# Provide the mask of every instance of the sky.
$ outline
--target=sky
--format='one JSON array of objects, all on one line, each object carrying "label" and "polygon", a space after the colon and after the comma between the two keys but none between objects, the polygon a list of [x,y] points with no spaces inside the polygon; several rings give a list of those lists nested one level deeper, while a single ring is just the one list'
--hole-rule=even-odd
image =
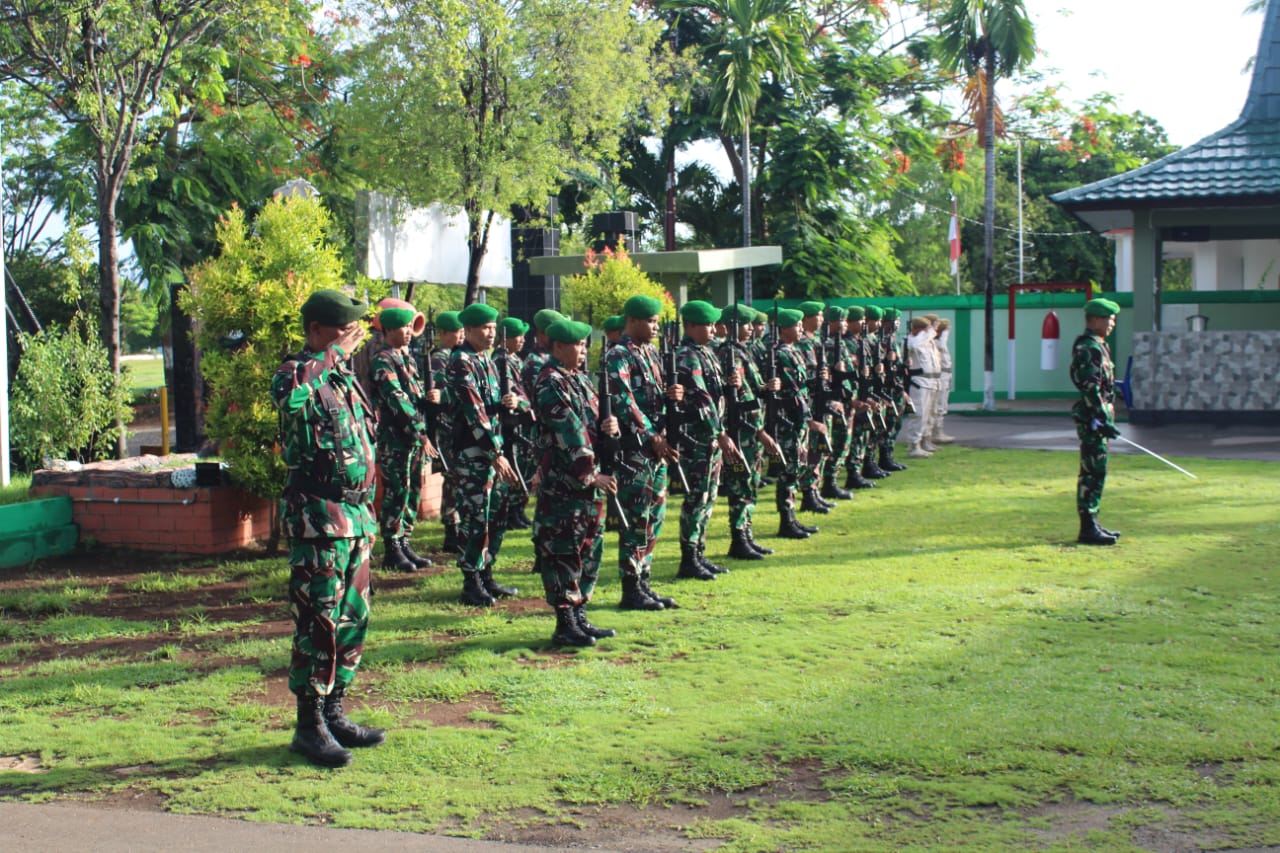
[{"label": "sky", "polygon": [[1035,27],[1040,57],[1033,66],[1046,73],[1048,79],[1064,82],[1063,99],[1072,104],[1102,90],[1116,95],[1122,112],[1141,111],[1155,118],[1165,128],[1171,142],[1183,148],[1222,128],[1239,116],[1251,81],[1245,65],[1256,52],[1263,20],[1262,13],[1245,14],[1246,0],[1024,0]]}]

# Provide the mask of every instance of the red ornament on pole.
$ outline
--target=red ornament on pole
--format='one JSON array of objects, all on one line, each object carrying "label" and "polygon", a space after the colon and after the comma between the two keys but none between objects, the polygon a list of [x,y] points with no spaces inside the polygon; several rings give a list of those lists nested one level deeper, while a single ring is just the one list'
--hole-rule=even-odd
[{"label": "red ornament on pole", "polygon": [[1053,371],[1057,369],[1057,348],[1060,335],[1060,326],[1058,316],[1051,310],[1045,317],[1042,324],[1041,345],[1041,369],[1047,371]]}]

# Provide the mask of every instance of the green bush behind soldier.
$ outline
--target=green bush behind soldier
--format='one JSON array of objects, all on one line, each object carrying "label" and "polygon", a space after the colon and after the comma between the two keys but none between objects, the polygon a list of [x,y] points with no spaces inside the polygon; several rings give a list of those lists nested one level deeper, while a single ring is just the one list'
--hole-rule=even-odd
[{"label": "green bush behind soldier", "polygon": [[652,343],[658,332],[661,303],[652,297],[636,294],[624,304],[625,330],[619,342],[607,351],[605,361],[612,397],[612,410],[619,423],[624,461],[618,476],[618,498],[629,524],[619,535],[618,562],[622,588],[622,609],[660,610],[677,606],[672,598],[656,594],[650,587],[653,551],[665,517],[667,489],[667,462],[680,460],[679,451],[666,440],[665,401],[683,399],[683,388],[676,383],[665,389],[658,352]]},{"label": "green bush behind soldier", "polygon": [[397,299],[386,299],[379,303],[380,310],[374,324],[384,335],[371,360],[372,392],[378,411],[377,460],[383,487],[379,521],[384,547],[384,567],[408,573],[431,566],[431,560],[415,553],[409,541],[417,519],[427,458],[436,456],[436,450],[427,434],[424,410],[426,395],[414,360],[409,353],[415,319],[421,316],[411,304]]},{"label": "green bush behind soldier", "polygon": [[[518,318],[508,316],[499,322],[500,339],[505,343],[501,350],[495,349],[494,359],[506,359],[512,391],[524,404],[527,410],[532,413],[533,396],[532,385],[524,381],[524,362],[519,354],[530,325]],[[532,416],[519,420],[513,427],[517,442],[513,449],[518,461],[519,470],[527,481],[531,479],[540,459],[540,454],[536,445],[536,425]],[[509,496],[509,509],[506,525],[507,529],[530,529],[531,523],[525,512],[531,496],[526,492],[515,490]]]},{"label": "green bush behind soldier", "polygon": [[385,733],[357,725],[346,717],[341,703],[359,668],[369,621],[370,556],[377,528],[372,509],[374,486],[374,411],[349,368],[348,360],[368,334],[361,322],[369,306],[333,289],[314,292],[300,308],[307,343],[300,353],[286,357],[272,380],[271,396],[280,414],[282,454],[289,473],[282,496],[282,522],[289,541],[289,599],[294,628],[288,685],[297,698],[296,730],[290,748],[322,766],[345,766],[351,759],[349,748],[381,744]]},{"label": "green bush behind soldier", "polygon": [[[432,437],[439,455],[450,461],[449,469],[442,469],[441,520],[445,531],[442,549],[449,553],[455,553],[461,548],[461,541],[458,534],[459,518],[455,502],[458,472],[451,462],[454,458],[452,444],[453,416],[449,406],[441,405],[438,411],[436,435]],[[439,334],[438,342],[428,355],[434,391],[444,399],[449,361],[453,351],[463,340],[462,324],[456,311],[445,311],[435,316],[435,326]]]},{"label": "green bush behind soldier", "polygon": [[1077,486],[1077,508],[1080,521],[1079,542],[1094,545],[1114,545],[1121,533],[1099,526],[1097,518],[1106,478],[1108,455],[1108,439],[1120,436],[1114,422],[1114,365],[1106,339],[1113,331],[1120,306],[1112,300],[1093,299],[1085,303],[1086,329],[1073,343],[1070,377],[1082,398],[1073,405],[1072,413],[1080,443],[1080,462]]},{"label": "green bush behind soldier", "polygon": [[535,380],[534,391],[541,457],[537,502],[533,522],[533,541],[547,602],[553,608],[557,620],[551,643],[560,646],[591,646],[599,639],[614,636],[615,631],[591,625],[585,609],[594,594],[603,550],[605,507],[604,494],[618,491],[615,479],[601,472],[597,447],[599,433],[615,435],[618,430],[616,417],[599,423],[599,401],[590,374],[580,369],[592,329],[587,324],[564,319],[547,326],[551,355]]},{"label": "green bush behind soldier", "polygon": [[774,551],[755,542],[752,528],[759,487],[759,469],[763,449],[776,456],[778,452],[778,445],[765,429],[763,393],[779,389],[781,381],[766,382],[753,354],[752,340],[755,335],[757,317],[764,316],[751,307],[740,305],[725,307],[724,311],[737,311],[738,337],[736,341],[724,340],[718,349],[721,365],[729,363],[728,349],[732,348],[737,369],[741,378],[738,394],[740,411],[736,435],[731,430],[730,435],[741,452],[741,458],[729,458],[722,470],[722,487],[728,501],[731,544],[728,556],[735,559],[760,560]]},{"label": "green bush behind soldier", "polygon": [[807,462],[808,436],[810,429],[820,425],[811,419],[811,408],[808,394],[809,376],[804,356],[796,346],[803,314],[796,309],[782,309],[777,312],[776,333],[778,337],[775,355],[779,382],[778,403],[784,423],[776,437],[784,461],[776,484],[775,500],[780,522],[778,535],[783,538],[804,539],[817,532],[818,528],[799,524],[795,516],[795,495]]},{"label": "green bush behind soldier", "polygon": [[492,573],[505,533],[509,490],[518,484],[518,476],[505,456],[501,423],[501,409],[516,410],[520,404],[515,394],[500,395],[498,375],[490,353],[496,338],[498,312],[487,304],[473,303],[458,314],[464,328],[464,340],[453,352],[447,371],[445,405],[453,410],[452,444],[452,466],[458,473],[454,500],[459,516],[460,555],[457,564],[463,575],[462,602],[474,606],[493,606],[497,597],[514,596],[518,590],[498,584]]}]

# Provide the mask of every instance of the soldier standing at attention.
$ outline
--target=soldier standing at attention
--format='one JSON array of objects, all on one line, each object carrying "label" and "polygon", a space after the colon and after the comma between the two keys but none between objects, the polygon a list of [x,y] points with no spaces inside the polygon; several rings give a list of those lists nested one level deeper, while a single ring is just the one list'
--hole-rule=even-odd
[{"label": "soldier standing at attention", "polygon": [[[811,413],[814,420],[823,424],[821,431],[811,429],[808,435],[807,460],[805,468],[801,470],[798,488],[802,496],[801,510],[825,514],[836,505],[823,499],[819,493],[821,479],[826,460],[830,454],[830,438],[826,426],[830,411],[815,412]],[[817,301],[806,301],[796,307],[804,316],[795,345],[804,359],[808,380],[810,384],[809,399],[812,405],[819,383],[829,378],[818,376],[818,351],[821,345],[821,332],[824,320],[824,304]]]},{"label": "soldier standing at attention", "polygon": [[616,633],[590,624],[585,609],[594,592],[603,551],[605,506],[604,494],[618,490],[614,477],[602,474],[596,449],[598,434],[617,434],[616,417],[599,423],[598,396],[589,375],[580,369],[592,327],[568,319],[553,322],[546,331],[551,343],[551,356],[535,381],[535,409],[545,451],[540,463],[538,496],[533,521],[533,540],[547,601],[557,616],[552,642],[555,646],[589,646]]},{"label": "soldier standing at attention", "polygon": [[823,426],[812,419],[808,388],[809,377],[804,357],[796,345],[803,313],[793,309],[782,309],[777,312],[776,333],[778,337],[776,352],[777,377],[780,381],[778,404],[791,428],[783,431],[777,438],[784,460],[781,473],[777,481],[775,499],[780,521],[779,536],[783,538],[804,539],[817,532],[818,528],[799,524],[795,516],[795,493],[807,461],[808,434],[810,430]]},{"label": "soldier standing at attention", "polygon": [[680,522],[681,561],[676,577],[709,580],[728,570],[705,558],[705,540],[707,528],[718,490],[724,453],[728,454],[740,463],[738,448],[726,430],[723,399],[726,385],[741,386],[741,376],[722,377],[719,363],[710,345],[714,326],[720,320],[721,310],[704,301],[694,300],[680,308],[686,332],[676,357],[678,381],[683,388],[686,410],[684,434],[679,447],[689,486],[683,501]]},{"label": "soldier standing at attention", "polygon": [[[513,427],[511,433],[517,440],[512,450],[516,456],[520,472],[527,482],[531,480],[540,460],[540,454],[535,442],[536,426],[532,417],[533,395],[532,383],[524,383],[524,364],[519,354],[530,326],[519,318],[507,316],[499,324],[500,336],[504,344],[503,348],[494,352],[495,364],[497,359],[505,359],[512,391],[521,401],[520,407],[527,413]],[[528,529],[532,526],[526,512],[530,497],[528,493],[517,490],[509,495],[509,511],[506,522],[506,529]]]},{"label": "soldier standing at attention", "polygon": [[300,308],[306,341],[303,351],[285,358],[272,380],[271,397],[280,414],[282,453],[289,473],[282,497],[282,521],[289,540],[289,599],[294,628],[288,685],[297,698],[296,731],[290,748],[322,766],[343,767],[352,760],[348,747],[373,746],[384,741],[384,731],[358,726],[346,717],[341,703],[360,663],[369,620],[370,554],[377,529],[371,506],[374,493],[374,412],[347,363],[367,334],[360,321],[369,307],[339,291],[327,289],[314,292]]},{"label": "soldier standing at attention", "polygon": [[932,420],[937,384],[941,375],[934,343],[934,331],[931,321],[921,315],[910,320],[910,334],[907,340],[909,358],[907,364],[911,398],[916,411],[906,426],[907,433],[906,438],[910,448],[908,456],[912,458],[929,458],[937,447],[930,449],[923,444],[932,431]]},{"label": "soldier standing at attention", "polygon": [[519,401],[513,392],[500,397],[498,376],[490,352],[496,338],[498,312],[484,303],[473,303],[458,314],[464,328],[464,341],[454,350],[447,372],[447,404],[453,408],[453,467],[458,470],[455,503],[460,519],[461,553],[457,564],[463,575],[462,602],[474,606],[492,607],[496,598],[514,596],[519,590],[496,583],[492,573],[505,533],[509,489],[518,483],[518,476],[505,456],[501,425],[501,409],[516,410]]},{"label": "soldier standing at attention", "polygon": [[605,341],[602,348],[602,354],[601,363],[603,364],[603,353],[619,342],[625,329],[625,318],[621,315],[611,315],[605,319],[601,327],[605,337]]},{"label": "soldier standing at attention", "polygon": [[[459,519],[455,501],[458,471],[452,464],[453,457],[452,442],[453,415],[449,405],[439,405],[438,410],[436,435],[431,437],[441,458],[450,461],[449,468],[442,470],[441,518],[445,533],[442,549],[450,554],[460,550],[462,544],[458,534]],[[440,334],[439,343],[429,352],[429,367],[432,373],[432,381],[434,392],[444,399],[448,365],[453,351],[462,341],[462,325],[457,311],[445,311],[435,316],[435,325]]]},{"label": "soldier standing at attention", "polygon": [[880,404],[872,398],[872,375],[863,334],[865,311],[861,306],[851,306],[847,311],[847,321],[844,343],[847,349],[854,375],[850,379],[851,396],[848,401],[852,433],[849,450],[845,463],[846,477],[844,488],[848,490],[873,488],[875,484],[863,476],[862,471],[875,430],[875,425],[879,416]]},{"label": "soldier standing at attention", "polygon": [[937,331],[935,346],[939,360],[941,372],[935,403],[932,440],[936,444],[947,444],[955,442],[955,437],[947,434],[944,428],[944,419],[949,410],[948,402],[950,392],[953,386],[953,362],[949,346],[950,330],[950,321],[945,318],[935,318],[934,326]]},{"label": "soldier standing at attention", "polygon": [[[907,467],[893,458],[895,442],[901,430],[909,408],[913,406],[908,395],[907,368],[897,337],[902,312],[897,308],[889,307],[884,309],[879,335],[884,367],[884,379],[887,393],[894,404],[890,407],[889,431],[879,450],[879,468],[886,472],[904,471]],[[930,452],[936,450],[926,433],[921,445]]]},{"label": "soldier standing at attention", "polygon": [[1085,303],[1086,329],[1073,343],[1070,377],[1082,398],[1074,404],[1072,412],[1080,442],[1080,462],[1077,491],[1077,505],[1080,522],[1079,543],[1095,545],[1114,545],[1120,537],[1119,533],[1099,526],[1097,518],[1105,482],[1108,457],[1108,439],[1120,436],[1114,422],[1114,366],[1106,339],[1113,331],[1120,306],[1108,299],[1092,299]]},{"label": "soldier standing at attention", "polygon": [[425,394],[414,359],[409,355],[409,345],[413,337],[413,323],[421,316],[411,304],[397,299],[384,299],[379,304],[380,309],[374,325],[383,332],[383,339],[373,356],[371,364],[372,388],[378,411],[377,458],[383,489],[379,521],[384,544],[384,567],[407,573],[432,566],[431,560],[415,553],[409,541],[417,518],[427,457],[436,457],[436,451],[427,435],[425,413]]},{"label": "soldier standing at attention", "polygon": [[652,297],[638,294],[628,299],[624,306],[626,325],[621,341],[606,352],[606,370],[613,396],[612,408],[621,430],[624,461],[618,476],[618,500],[627,517],[628,527],[620,532],[618,561],[622,587],[621,609],[660,610],[677,606],[672,598],[655,594],[649,586],[653,551],[664,520],[668,477],[667,462],[680,460],[679,451],[667,441],[665,433],[665,399],[683,400],[683,388],[675,383],[664,391],[662,368],[656,348],[652,343],[658,332],[662,302]]},{"label": "soldier standing at attention", "polygon": [[550,309],[541,309],[533,316],[533,326],[535,331],[534,342],[524,357],[521,375],[523,387],[533,394],[537,378],[542,368],[550,358],[550,341],[546,333],[547,328],[554,322],[566,318],[557,311]]}]

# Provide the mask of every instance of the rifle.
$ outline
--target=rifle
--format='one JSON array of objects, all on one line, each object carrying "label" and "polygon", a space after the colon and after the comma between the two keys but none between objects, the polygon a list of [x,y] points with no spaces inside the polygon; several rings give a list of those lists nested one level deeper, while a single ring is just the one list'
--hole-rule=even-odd
[{"label": "rifle", "polygon": [[[667,325],[665,330],[663,359],[664,369],[664,385],[670,386],[678,383],[678,373],[676,352],[679,338],[679,319]],[[666,398],[666,424],[669,441],[678,451],[682,443],[684,403]],[[685,492],[689,492],[688,481],[678,459],[671,462]]]},{"label": "rifle", "polygon": [[[438,436],[440,404],[424,401],[422,408],[428,436],[437,449],[441,470],[447,473],[450,469],[445,454],[438,444]],[[435,344],[434,308],[430,308],[424,330],[425,367],[423,371],[423,389],[428,394],[434,390],[434,380],[431,362],[431,354]]]},{"label": "rifle", "polygon": [[[816,364],[817,369],[813,397],[813,413],[814,419],[820,422],[824,421],[830,407],[830,384],[823,374],[827,372],[826,346],[828,336],[827,332],[828,326],[822,324],[817,343]],[[824,433],[823,438],[828,454],[833,454],[833,449],[829,434]]]},{"label": "rifle", "polygon": [[[520,418],[519,414],[513,410],[504,408],[500,416],[500,425],[503,441],[503,453],[516,474],[521,494],[528,494],[528,484],[519,466],[517,454],[515,452],[515,444],[523,439],[519,434],[518,429]],[[499,387],[500,397],[505,397],[511,390],[510,368],[506,346],[505,330],[500,330],[495,356],[498,360]],[[498,349],[502,351],[498,356]]]},{"label": "rifle", "polygon": [[[598,431],[597,439],[599,446],[600,472],[606,475],[613,475],[622,464],[621,435],[608,435]],[[599,420],[602,422],[612,417],[611,389],[607,370],[602,369],[600,377],[599,408]],[[616,492],[608,494],[609,506],[618,519],[622,529],[627,529],[629,525],[624,511]]]}]

